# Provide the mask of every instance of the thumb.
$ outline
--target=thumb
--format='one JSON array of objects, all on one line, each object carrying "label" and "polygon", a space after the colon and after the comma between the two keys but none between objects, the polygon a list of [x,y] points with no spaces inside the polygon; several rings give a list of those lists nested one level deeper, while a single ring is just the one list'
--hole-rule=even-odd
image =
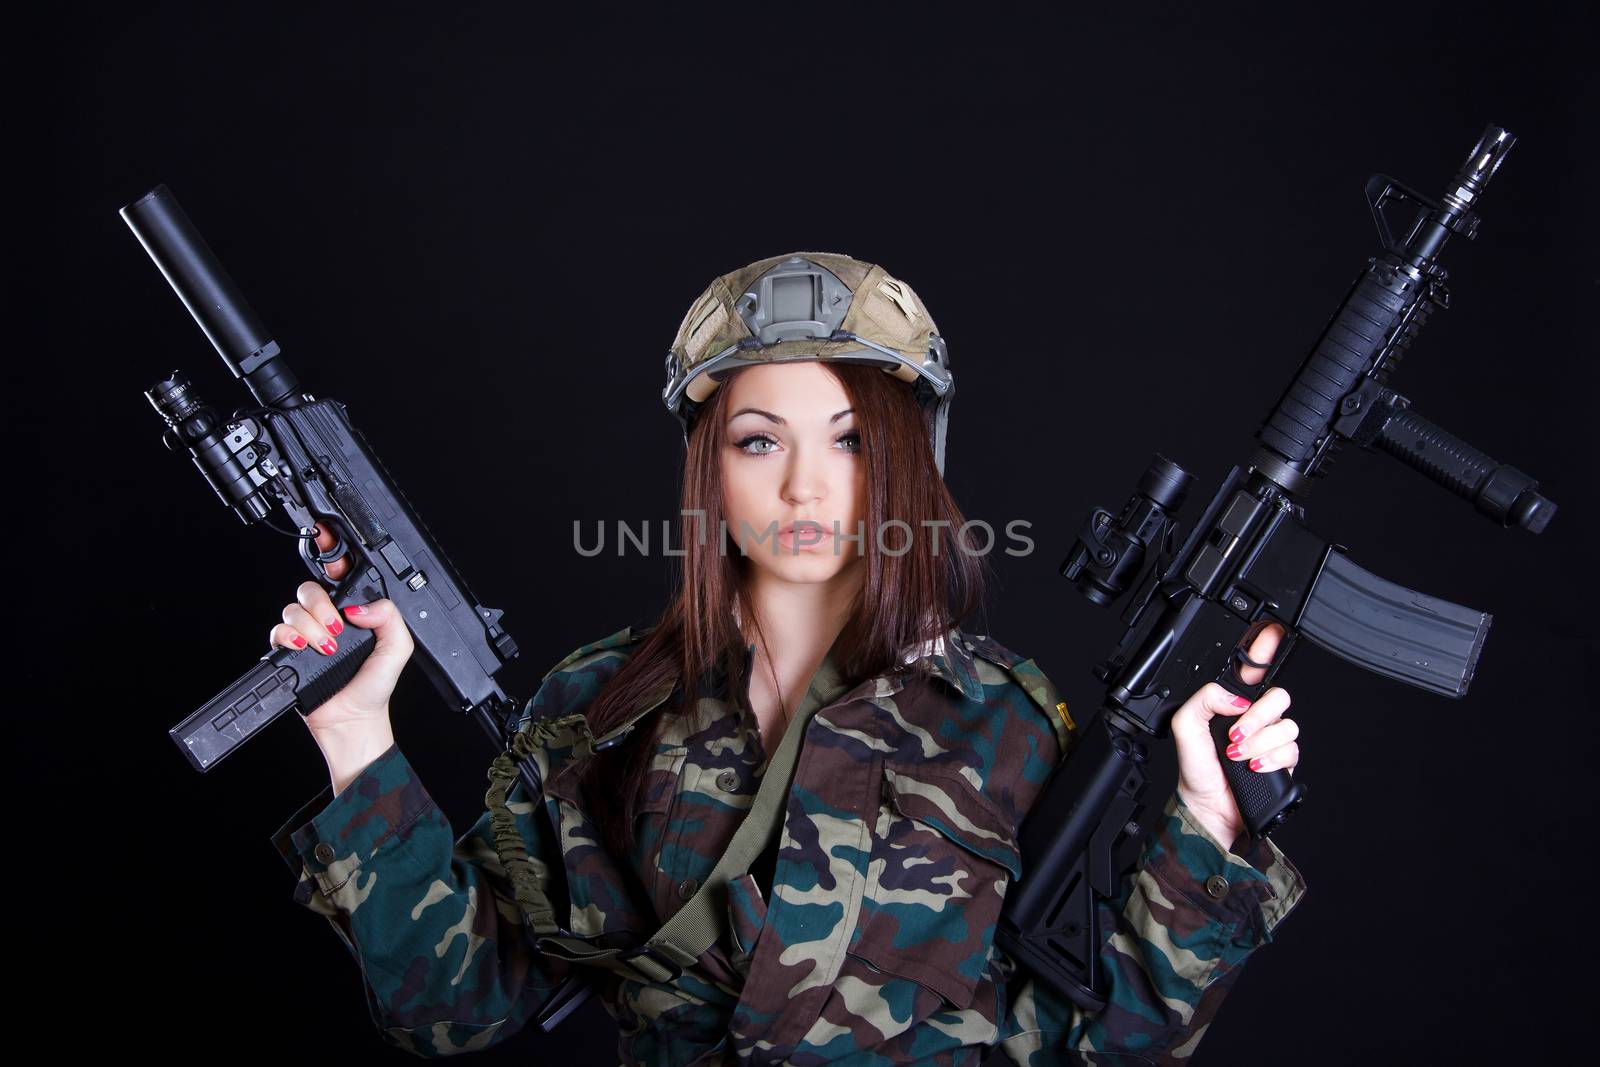
[{"label": "thumb", "polygon": [[411,654],[414,648],[414,640],[397,607],[389,598],[380,598],[365,604],[349,604],[342,609],[343,616],[354,626],[373,631],[376,642],[372,656],[384,655],[398,657],[402,664]]},{"label": "thumb", "polygon": [[393,691],[414,647],[413,639],[397,606],[387,599],[378,599],[366,604],[349,604],[341,612],[350,625],[373,632],[375,639],[372,649],[353,677],[339,693],[348,706],[361,714],[373,714],[386,709]]},{"label": "thumb", "polygon": [[1217,682],[1210,682],[1195,691],[1173,716],[1170,727],[1177,750],[1180,788],[1187,800],[1224,805],[1231,803],[1225,775],[1212,733],[1214,719],[1223,718],[1228,721],[1247,710],[1233,703],[1234,696]]},{"label": "thumb", "polygon": [[1194,738],[1209,736],[1211,720],[1218,716],[1236,717],[1243,714],[1252,704],[1247,698],[1237,696],[1215,681],[1200,687],[1179,709],[1174,715],[1171,726],[1172,731]]}]

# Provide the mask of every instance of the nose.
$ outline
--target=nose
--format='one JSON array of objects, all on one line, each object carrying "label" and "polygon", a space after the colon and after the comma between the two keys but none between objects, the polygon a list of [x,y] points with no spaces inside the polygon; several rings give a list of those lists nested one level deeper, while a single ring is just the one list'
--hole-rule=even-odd
[{"label": "nose", "polygon": [[781,492],[786,503],[795,506],[805,505],[822,499],[826,494],[825,477],[822,458],[814,449],[800,447],[791,452],[791,458],[786,468]]}]

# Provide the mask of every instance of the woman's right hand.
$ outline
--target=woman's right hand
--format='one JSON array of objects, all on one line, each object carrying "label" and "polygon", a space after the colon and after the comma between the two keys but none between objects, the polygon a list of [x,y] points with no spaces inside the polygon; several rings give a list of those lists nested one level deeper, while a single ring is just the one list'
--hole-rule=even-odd
[{"label": "woman's right hand", "polygon": [[[296,601],[283,607],[283,622],[271,628],[270,644],[293,649],[311,648],[314,655],[328,655],[337,650],[338,637],[345,622],[374,632],[375,646],[349,683],[304,719],[314,736],[363,734],[369,731],[389,733],[389,701],[399,677],[414,648],[414,640],[392,601],[384,597],[365,605],[348,605],[342,618],[322,584],[309,579],[296,588]],[[326,566],[330,576],[336,580],[348,572],[350,560],[342,558]],[[318,525],[317,544],[324,552],[334,544],[334,536]]]}]

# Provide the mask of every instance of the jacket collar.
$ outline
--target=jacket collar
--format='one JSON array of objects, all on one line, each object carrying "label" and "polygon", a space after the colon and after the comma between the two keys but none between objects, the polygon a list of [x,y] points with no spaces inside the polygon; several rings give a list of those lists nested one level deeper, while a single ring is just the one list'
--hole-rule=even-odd
[{"label": "jacket collar", "polygon": [[[927,660],[930,671],[955,687],[969,700],[981,702],[984,698],[984,688],[979,678],[972,652],[972,643],[958,627],[952,627],[948,632],[915,648],[907,646],[901,661],[902,665],[910,665],[920,660]],[[755,644],[746,645],[745,672],[747,676],[755,654]],[[737,600],[730,605],[736,627],[740,625],[741,613]],[[834,648],[830,648],[823,665],[832,664]],[[823,694],[833,699],[843,692]]]},{"label": "jacket collar", "polygon": [[[927,659],[930,671],[950,684],[970,700],[980,702],[984,699],[984,687],[978,675],[970,641],[959,628],[953,627],[948,632],[913,649],[908,647],[902,662],[906,666]],[[836,666],[837,638],[811,681],[804,699],[824,707],[845,695],[847,688]],[[626,721],[595,742],[615,739],[626,734],[640,718],[667,700],[676,690],[676,684],[670,681],[638,700]],[[899,690],[905,684],[902,678],[887,680],[881,675],[857,685],[854,689],[866,694],[885,695]],[[747,677],[757,647],[752,643],[746,646],[745,672]]]},{"label": "jacket collar", "polygon": [[[930,671],[957,689],[969,700],[981,702],[984,698],[984,688],[979,676],[969,640],[958,628],[953,628],[945,634],[925,642],[918,648],[907,647],[901,661],[902,665],[911,665],[920,660],[926,660]],[[835,649],[831,647],[822,665],[831,669],[826,673],[819,666],[819,675],[827,673],[830,680],[823,695],[830,701],[843,693],[844,687],[837,681],[836,672],[831,670]],[[748,675],[755,653],[755,643],[746,646],[745,668]]]},{"label": "jacket collar", "polygon": [[926,642],[917,650],[908,652],[904,662],[909,664],[925,658],[933,672],[962,692],[970,700],[982,702],[985,693],[970,648],[970,643],[958,628],[954,628],[934,641]]}]

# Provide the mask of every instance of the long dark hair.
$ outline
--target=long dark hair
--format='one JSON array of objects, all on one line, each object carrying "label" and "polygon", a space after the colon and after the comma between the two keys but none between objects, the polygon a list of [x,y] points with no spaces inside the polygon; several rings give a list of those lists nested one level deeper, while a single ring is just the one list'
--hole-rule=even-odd
[{"label": "long dark hair", "polygon": [[[847,680],[861,680],[901,668],[905,648],[936,638],[981,609],[992,573],[984,555],[956,547],[957,533],[966,522],[935,466],[924,414],[908,385],[872,365],[835,361],[822,363],[840,382],[854,408],[866,470],[865,579],[840,637],[841,667]],[[672,680],[694,679],[618,744],[574,768],[607,849],[619,858],[631,854],[640,796],[666,716],[693,707],[699,680],[724,670],[730,696],[744,693],[747,644],[730,609],[737,598],[740,614],[765,642],[744,580],[750,564],[728,538],[718,545],[723,517],[720,459],[727,444],[725,406],[740,368],[726,377],[698,416],[689,435],[681,497],[681,568],[674,595],[658,622],[594,699],[586,715],[596,737],[619,725],[643,696]],[[894,553],[909,539],[910,549],[899,555],[880,551],[875,531],[894,518],[906,522],[916,537],[891,526],[882,539]],[[945,521],[936,545],[922,522]]]}]

